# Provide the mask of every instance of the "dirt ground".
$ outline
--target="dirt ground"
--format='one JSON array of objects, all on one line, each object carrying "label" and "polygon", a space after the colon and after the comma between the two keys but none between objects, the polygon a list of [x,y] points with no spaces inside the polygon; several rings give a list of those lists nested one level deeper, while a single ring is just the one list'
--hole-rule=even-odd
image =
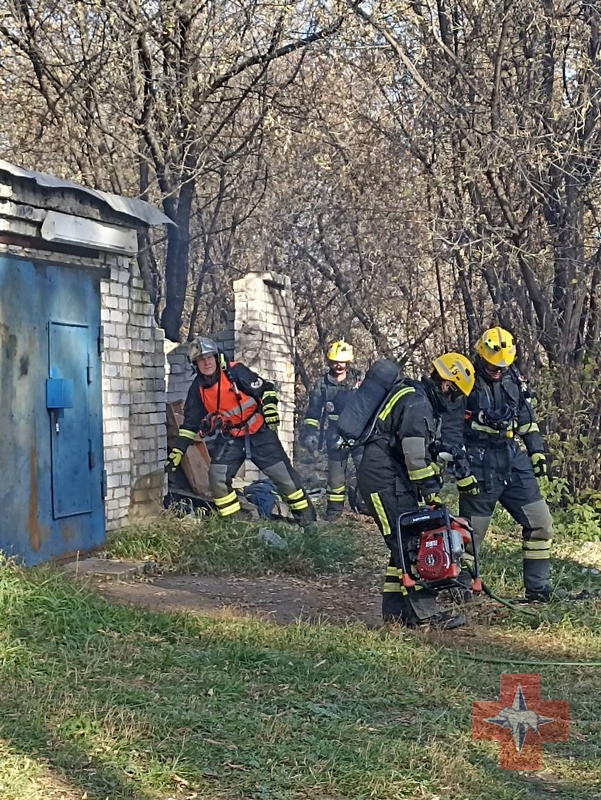
[{"label": "dirt ground", "polygon": [[[354,518],[357,535],[365,538],[364,551],[369,554],[354,573],[304,578],[274,574],[258,577],[205,576],[190,574],[163,574],[124,580],[96,580],[91,584],[107,601],[140,607],[159,612],[187,611],[212,616],[239,617],[256,616],[284,626],[298,620],[311,621],[322,620],[337,624],[360,622],[369,627],[381,627],[381,593],[383,569],[388,555],[384,545],[379,537],[374,538],[375,527],[373,523]],[[479,637],[477,622],[489,625],[492,620],[506,615],[506,609],[486,601],[475,613],[471,609],[469,631],[465,630],[465,638]],[[443,638],[451,632],[438,632],[435,636]]]},{"label": "dirt ground", "polygon": [[117,580],[95,581],[95,587],[108,601],[134,605],[156,611],[189,611],[216,616],[258,616],[285,626],[297,620],[324,619],[336,624],[359,621],[370,627],[381,625],[381,590],[383,567],[387,560],[387,553],[373,523],[355,515],[349,514],[356,528],[356,535],[365,538],[365,549],[370,552],[376,542],[374,552],[359,569],[351,574],[320,576],[312,579],[272,574],[260,577],[205,576],[178,574],[166,574],[123,581]]},{"label": "dirt ground", "polygon": [[252,578],[213,577],[189,575],[164,575],[132,581],[110,581],[96,582],[97,591],[109,601],[134,605],[156,611],[173,611],[184,610],[211,615],[258,616],[269,619],[278,624],[286,625],[298,619],[313,620],[320,618],[337,623],[360,621],[371,627],[381,624],[380,610],[381,598],[378,576],[335,576],[318,580],[299,579],[288,576],[272,576]]}]

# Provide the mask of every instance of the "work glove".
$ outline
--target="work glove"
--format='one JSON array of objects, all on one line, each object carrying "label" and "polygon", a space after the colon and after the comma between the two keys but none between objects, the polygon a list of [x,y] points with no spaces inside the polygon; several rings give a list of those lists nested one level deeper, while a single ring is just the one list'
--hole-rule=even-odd
[{"label": "work glove", "polygon": [[442,481],[435,478],[431,478],[420,482],[418,486],[421,496],[426,505],[437,507],[442,506],[443,502],[439,494],[442,485]]},{"label": "work glove", "polygon": [[463,494],[468,494],[474,496],[478,495],[480,492],[478,481],[472,473],[469,459],[467,453],[464,448],[457,447],[453,449],[453,469],[456,480],[456,484],[459,492]]},{"label": "work glove", "polygon": [[535,452],[530,455],[533,471],[536,478],[549,478],[549,468],[546,456],[543,452]]},{"label": "work glove", "polygon": [[438,508],[444,505],[443,501],[439,494],[435,492],[427,492],[421,494],[426,505],[434,508]]},{"label": "work glove", "polygon": [[164,467],[165,472],[171,473],[175,473],[181,462],[182,458],[184,454],[182,450],[178,448],[173,448],[170,452],[165,462]]},{"label": "work glove", "polygon": [[270,402],[262,405],[262,413],[266,424],[269,429],[276,430],[281,422],[276,404]]},{"label": "work glove", "polygon": [[319,441],[317,435],[310,434],[304,438],[304,446],[310,453],[314,453],[318,449]]},{"label": "work glove", "polygon": [[457,488],[460,493],[475,496],[479,495],[480,491],[478,481],[472,473],[464,477],[456,479]]}]

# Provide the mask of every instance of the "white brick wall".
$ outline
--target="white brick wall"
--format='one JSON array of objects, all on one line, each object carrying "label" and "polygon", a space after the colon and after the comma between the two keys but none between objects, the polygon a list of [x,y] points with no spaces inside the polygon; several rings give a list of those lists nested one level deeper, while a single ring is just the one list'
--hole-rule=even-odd
[{"label": "white brick wall", "polygon": [[179,400],[185,400],[189,386],[194,376],[189,362],[187,358],[188,344],[186,343],[177,345],[165,339],[165,384],[166,402],[175,402]]},{"label": "white brick wall", "polygon": [[279,432],[280,439],[291,459],[294,436],[294,308],[290,278],[274,273],[251,273],[234,283],[235,315],[234,319],[235,347],[236,356],[261,375],[274,381],[280,398],[279,410],[281,421]]},{"label": "white brick wall", "polygon": [[116,257],[111,260],[110,279],[101,283],[101,319],[105,334],[105,351],[103,357],[104,456],[108,479],[108,490],[105,505],[108,530],[116,528],[131,518],[135,518],[143,506],[156,506],[160,501],[164,480],[162,465],[166,456],[164,334],[154,321],[153,307],[143,289],[136,262],[123,257]]}]

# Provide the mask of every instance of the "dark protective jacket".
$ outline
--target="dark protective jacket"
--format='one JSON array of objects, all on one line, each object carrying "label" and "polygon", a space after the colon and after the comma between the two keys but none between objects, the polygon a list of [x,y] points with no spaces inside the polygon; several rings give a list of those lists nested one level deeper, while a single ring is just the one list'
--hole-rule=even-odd
[{"label": "dark protective jacket", "polygon": [[423,381],[415,381],[405,378],[393,387],[379,413],[372,433],[366,443],[366,449],[377,446],[382,449],[384,455],[399,465],[401,472],[410,481],[425,491],[436,491],[439,487],[439,471],[432,454],[440,435],[440,418],[445,404],[433,388]]},{"label": "dark protective jacket", "polygon": [[240,362],[229,362],[225,368],[218,368],[217,374],[208,379],[198,373],[189,388],[184,408],[184,420],[174,445],[184,451],[194,439],[208,417],[220,420],[217,428],[234,437],[255,433],[263,426],[264,420],[261,411],[261,403],[266,402],[277,404],[278,400],[273,383],[265,380]]},{"label": "dark protective jacket", "polygon": [[326,440],[328,447],[332,447],[339,437],[336,423],[351,394],[359,387],[361,380],[360,374],[350,368],[344,381],[338,382],[328,373],[321,376],[309,394],[309,400],[303,423],[303,437],[311,435],[319,435],[322,429],[326,431]]},{"label": "dark protective jacket", "polygon": [[465,403],[464,441],[467,449],[497,447],[515,443],[516,435],[521,438],[529,454],[544,451],[544,444],[532,405],[530,392],[526,380],[513,365],[497,382],[488,379],[481,367],[476,366],[476,380],[474,388]]}]

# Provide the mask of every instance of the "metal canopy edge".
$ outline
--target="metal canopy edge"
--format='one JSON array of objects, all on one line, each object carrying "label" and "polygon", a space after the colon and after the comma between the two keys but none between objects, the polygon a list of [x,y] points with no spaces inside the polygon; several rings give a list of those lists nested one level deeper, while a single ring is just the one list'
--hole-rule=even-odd
[{"label": "metal canopy edge", "polygon": [[0,159],[0,171],[8,173],[16,177],[32,180],[40,187],[52,189],[68,189],[91,196],[106,204],[113,210],[141,221],[150,226],[165,224],[175,224],[165,214],[146,201],[105,192],[64,180],[52,175],[25,169]]}]

